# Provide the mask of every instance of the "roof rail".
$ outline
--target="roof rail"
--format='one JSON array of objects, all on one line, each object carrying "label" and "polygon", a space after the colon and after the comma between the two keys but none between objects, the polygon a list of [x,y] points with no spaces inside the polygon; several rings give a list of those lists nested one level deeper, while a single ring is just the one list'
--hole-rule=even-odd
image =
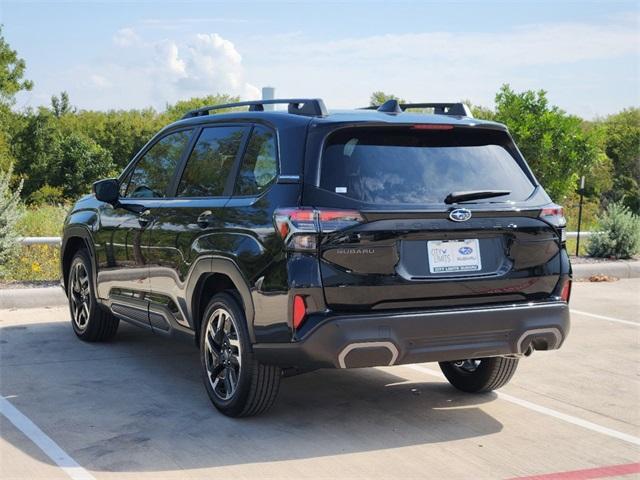
[{"label": "roof rail", "polygon": [[293,99],[274,99],[264,100],[246,101],[208,106],[193,110],[186,113],[181,119],[184,119],[208,115],[211,111],[245,106],[249,106],[249,111],[264,111],[264,105],[277,104],[288,104],[288,113],[297,115],[310,116],[326,116],[328,112],[322,99],[313,99],[295,98]]},{"label": "roof rail", "polygon": [[433,108],[435,114],[443,115],[460,116],[473,117],[472,113],[467,105],[463,103],[400,103],[396,100],[392,99],[387,101],[381,106],[372,106],[366,107],[363,109],[372,110],[377,110],[381,112],[396,114],[411,108]]}]

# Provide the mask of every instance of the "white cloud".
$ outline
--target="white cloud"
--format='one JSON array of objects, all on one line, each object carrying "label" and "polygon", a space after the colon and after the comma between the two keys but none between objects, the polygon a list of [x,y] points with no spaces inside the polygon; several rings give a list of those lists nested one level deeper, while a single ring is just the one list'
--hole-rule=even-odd
[{"label": "white cloud", "polygon": [[175,42],[169,41],[158,43],[155,47],[158,56],[160,60],[158,64],[162,67],[166,67],[168,73],[177,78],[184,78],[186,75],[186,69],[184,60],[180,59],[178,46]]},{"label": "white cloud", "polygon": [[343,59],[361,63],[385,60],[395,62],[423,61],[427,60],[444,61],[452,64],[465,61],[499,63],[508,67],[547,64],[556,64],[611,57],[639,51],[638,32],[633,27],[613,28],[605,26],[569,23],[565,24],[523,26],[495,33],[460,33],[438,32],[377,35],[361,38],[349,38],[327,42],[297,42],[289,44],[282,54],[297,56],[303,52],[317,61],[335,61],[335,54]]},{"label": "white cloud", "polygon": [[[519,26],[498,32],[432,32],[376,35],[364,37],[345,38],[323,42],[298,35],[294,42],[280,36],[246,40],[241,44],[249,73],[258,84],[273,84],[278,88],[278,95],[311,95],[324,97],[328,105],[341,108],[366,104],[370,93],[375,90],[384,90],[415,101],[455,101],[469,98],[475,103],[491,105],[496,91],[502,83],[510,83],[517,89],[548,89],[553,102],[570,111],[588,116],[600,113],[610,113],[640,100],[636,86],[640,55],[640,44],[637,29],[626,20],[603,24],[569,23]],[[635,70],[635,77],[622,72],[617,63],[624,63],[627,72]]]},{"label": "white cloud", "polygon": [[112,86],[111,82],[110,82],[104,77],[100,75],[95,74],[91,74],[93,75],[90,75],[90,80],[94,86],[98,87],[99,88],[108,88]]},{"label": "white cloud", "polygon": [[79,74],[88,76],[94,86],[104,88],[111,85],[118,98],[101,97],[92,102],[104,102],[107,106],[99,105],[98,108],[155,106],[161,108],[180,99],[217,93],[225,93],[250,99],[259,97],[259,90],[246,81],[242,57],[232,42],[216,33],[198,33],[185,38],[147,41],[131,28],[125,28],[118,31],[112,40],[118,48],[108,60],[92,66],[86,65],[78,67]]},{"label": "white cloud", "polygon": [[126,27],[128,28],[123,28],[117,31],[113,37],[113,41],[116,46],[121,47],[128,47],[139,43],[140,39],[134,29]]}]

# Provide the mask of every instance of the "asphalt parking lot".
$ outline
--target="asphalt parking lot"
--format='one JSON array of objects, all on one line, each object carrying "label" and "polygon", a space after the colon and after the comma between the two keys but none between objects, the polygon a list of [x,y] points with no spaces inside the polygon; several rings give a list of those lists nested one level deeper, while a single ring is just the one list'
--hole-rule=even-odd
[{"label": "asphalt parking lot", "polygon": [[640,470],[640,278],[609,283],[574,283],[572,333],[560,352],[537,352],[522,361],[513,381],[498,393],[472,397],[458,392],[446,383],[435,364],[338,371],[320,371],[284,380],[276,407],[261,417],[237,420],[223,417],[211,407],[200,380],[197,352],[192,345],[164,339],[123,324],[115,342],[104,344],[85,344],[74,338],[66,309],[0,310],[0,390],[2,405],[0,420],[0,477],[9,479],[112,478],[506,478],[533,476],[537,478],[638,478]]}]

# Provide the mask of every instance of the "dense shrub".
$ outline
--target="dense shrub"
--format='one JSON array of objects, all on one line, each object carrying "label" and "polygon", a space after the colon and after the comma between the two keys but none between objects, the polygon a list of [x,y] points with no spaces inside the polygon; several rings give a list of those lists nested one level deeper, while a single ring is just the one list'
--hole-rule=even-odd
[{"label": "dense shrub", "polygon": [[46,184],[28,196],[28,203],[33,206],[46,205],[55,205],[64,203],[64,193],[62,187],[56,187]]},{"label": "dense shrub", "polygon": [[7,171],[0,170],[0,275],[2,275],[7,261],[14,253],[17,247],[17,241],[16,224],[20,217],[19,204],[20,203],[19,196],[22,185],[21,184],[12,192],[10,186],[12,171],[10,167]]},{"label": "dense shrub", "polygon": [[620,203],[612,203],[598,220],[598,233],[590,237],[587,249],[588,254],[595,257],[611,257],[624,259],[629,258],[637,253],[640,249],[640,217],[632,213],[629,208]]}]

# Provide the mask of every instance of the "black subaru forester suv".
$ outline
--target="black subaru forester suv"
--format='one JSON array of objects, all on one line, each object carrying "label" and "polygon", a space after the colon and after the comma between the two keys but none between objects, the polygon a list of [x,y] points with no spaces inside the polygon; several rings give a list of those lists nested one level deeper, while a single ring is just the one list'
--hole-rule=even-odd
[{"label": "black subaru forester suv", "polygon": [[[549,198],[528,167],[504,125],[472,118],[464,104],[398,104],[394,99],[377,108],[328,112],[320,99],[291,99],[248,102],[197,109],[164,129],[148,142],[117,179],[98,181],[93,194],[78,200],[65,221],[61,260],[63,284],[69,300],[73,330],[84,341],[102,341],[114,337],[120,319],[162,335],[185,336],[198,344],[205,387],[213,405],[230,417],[260,414],[274,403],[281,377],[321,368],[353,368],[437,361],[450,383],[465,392],[482,392],[502,387],[513,375],[520,357],[537,350],[558,349],[568,334],[571,269],[565,245],[563,210]],[[286,111],[272,110],[274,103],[287,105]],[[214,113],[219,108],[236,108],[230,113]]]}]

